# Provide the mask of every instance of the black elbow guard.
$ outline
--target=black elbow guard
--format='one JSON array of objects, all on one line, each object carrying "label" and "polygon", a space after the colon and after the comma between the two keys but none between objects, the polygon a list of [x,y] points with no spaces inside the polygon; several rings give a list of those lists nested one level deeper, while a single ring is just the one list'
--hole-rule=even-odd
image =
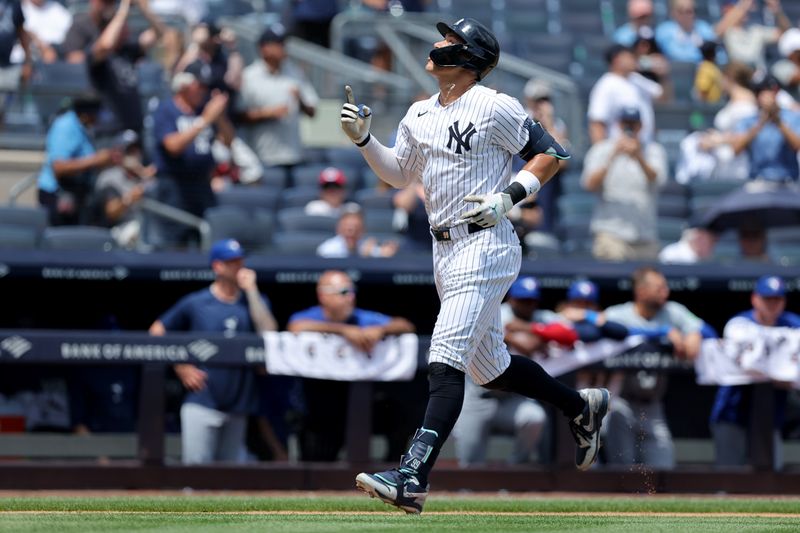
[{"label": "black elbow guard", "polygon": [[570,155],[539,123],[527,118],[524,124],[529,133],[529,138],[527,143],[519,153],[520,157],[526,161],[530,161],[535,156],[539,154],[545,154],[550,155],[560,160],[570,159]]}]

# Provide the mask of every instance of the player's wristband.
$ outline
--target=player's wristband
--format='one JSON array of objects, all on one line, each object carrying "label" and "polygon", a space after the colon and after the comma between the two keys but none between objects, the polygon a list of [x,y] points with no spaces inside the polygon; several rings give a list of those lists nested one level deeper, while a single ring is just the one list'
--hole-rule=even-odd
[{"label": "player's wristband", "polygon": [[539,191],[541,187],[540,180],[532,173],[523,169],[518,172],[514,180],[503,192],[510,195],[512,201],[515,205],[531,195]]},{"label": "player's wristband", "polygon": [[369,132],[366,137],[360,142],[355,142],[356,146],[360,148],[365,147],[371,139],[371,135]]}]

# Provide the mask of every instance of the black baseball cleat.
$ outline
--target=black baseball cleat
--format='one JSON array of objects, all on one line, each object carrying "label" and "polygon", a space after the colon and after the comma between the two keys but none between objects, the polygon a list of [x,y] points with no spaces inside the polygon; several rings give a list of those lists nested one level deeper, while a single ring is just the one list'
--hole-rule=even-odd
[{"label": "black baseball cleat", "polygon": [[588,470],[596,460],[600,447],[599,433],[603,419],[608,411],[610,395],[607,389],[601,388],[583,389],[578,392],[587,404],[582,413],[569,422],[569,427],[577,444],[576,455],[576,467],[580,470]]},{"label": "black baseball cleat", "polygon": [[375,496],[388,504],[395,506],[409,514],[420,514],[428,494],[429,484],[421,482],[416,474],[409,472],[404,472],[402,467],[374,474],[360,473],[356,478],[356,484],[357,488],[374,498]]}]

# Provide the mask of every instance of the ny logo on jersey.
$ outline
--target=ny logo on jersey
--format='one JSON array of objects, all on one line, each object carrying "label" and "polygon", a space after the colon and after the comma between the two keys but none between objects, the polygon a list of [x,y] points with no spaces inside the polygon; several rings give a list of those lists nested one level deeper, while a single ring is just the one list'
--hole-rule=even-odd
[{"label": "ny logo on jersey", "polygon": [[449,140],[448,138],[447,148],[451,150],[453,141],[455,141],[455,154],[462,154],[462,148],[467,151],[471,151],[470,141],[471,137],[477,132],[474,125],[471,121],[466,129],[462,132],[460,130],[458,121],[456,120],[449,128]]}]

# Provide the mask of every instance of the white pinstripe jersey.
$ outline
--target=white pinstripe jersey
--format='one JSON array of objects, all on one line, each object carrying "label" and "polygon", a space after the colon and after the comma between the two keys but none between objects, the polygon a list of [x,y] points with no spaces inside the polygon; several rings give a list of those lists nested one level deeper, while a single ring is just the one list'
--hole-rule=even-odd
[{"label": "white pinstripe jersey", "polygon": [[431,226],[437,228],[454,226],[463,212],[475,206],[463,203],[463,197],[472,194],[486,194],[498,192],[506,187],[510,181],[512,159],[527,143],[529,135],[525,122],[528,117],[519,101],[512,97],[476,84],[454,102],[444,107],[439,102],[439,93],[424,101],[414,103],[400,123],[394,152],[402,169],[423,182],[425,193],[425,204]]}]

